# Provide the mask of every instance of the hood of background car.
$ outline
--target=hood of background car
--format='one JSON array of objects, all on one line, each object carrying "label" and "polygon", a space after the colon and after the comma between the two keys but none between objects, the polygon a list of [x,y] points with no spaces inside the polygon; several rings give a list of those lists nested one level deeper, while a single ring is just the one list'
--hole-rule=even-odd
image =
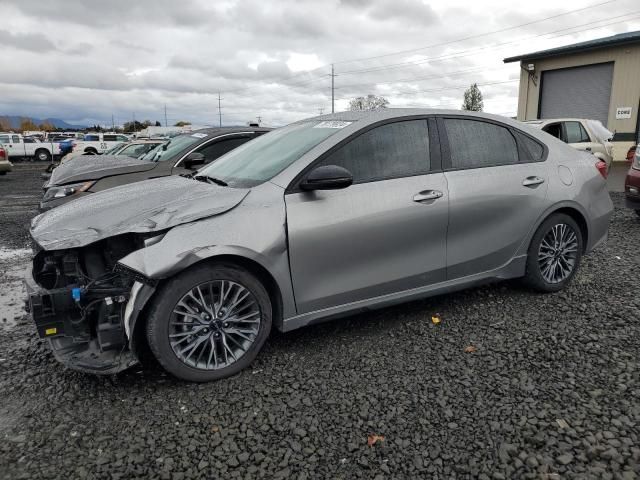
[{"label": "hood of background car", "polygon": [[71,158],[54,169],[49,180],[45,186],[47,188],[56,185],[61,185],[91,180],[97,180],[108,176],[139,172],[151,170],[159,164],[152,162],[143,161],[123,155],[82,155],[80,156]]},{"label": "hood of background car", "polygon": [[89,196],[71,201],[34,218],[31,225],[31,236],[44,250],[54,250],[81,247],[102,239],[126,233],[143,233],[159,231],[203,218],[223,213],[237,206],[249,193],[249,189],[241,189],[222,187],[178,176],[171,176],[124,185],[99,192]]}]

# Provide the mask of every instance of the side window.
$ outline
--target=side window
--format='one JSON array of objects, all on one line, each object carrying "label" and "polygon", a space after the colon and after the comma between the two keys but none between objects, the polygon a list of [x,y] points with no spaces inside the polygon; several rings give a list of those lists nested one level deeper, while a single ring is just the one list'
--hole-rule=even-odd
[{"label": "side window", "polygon": [[17,135],[13,135],[12,138],[12,143],[20,143],[20,137]]},{"label": "side window", "polygon": [[103,141],[107,142],[108,141],[112,142],[118,140],[116,135],[103,135]]},{"label": "side window", "polygon": [[84,141],[99,141],[99,137],[96,135],[85,135]]},{"label": "side window", "polygon": [[116,137],[118,142],[119,141],[124,142],[128,141],[128,138],[122,135],[118,135]]},{"label": "side window", "polygon": [[249,141],[252,138],[246,137],[241,137],[239,138],[234,138],[224,139],[210,143],[196,151],[203,154],[205,157],[205,163],[209,163],[226,153]]},{"label": "side window", "polygon": [[521,132],[515,131],[516,136],[521,149],[520,162],[534,162],[543,160],[544,152],[544,147],[538,142],[529,137]]},{"label": "side window", "polygon": [[355,183],[361,183],[391,178],[411,176],[428,173],[430,169],[429,138],[427,120],[412,120],[392,123],[374,128],[360,135],[328,156],[322,161],[322,165],[337,165],[345,168],[351,172]]},{"label": "side window", "polygon": [[466,119],[450,119],[444,119],[448,139],[451,158],[451,167],[456,168],[475,168],[495,165],[516,164],[519,160],[517,144],[513,136],[507,128],[486,122]]},{"label": "side window", "polygon": [[10,136],[8,135],[0,135],[0,143],[10,143]]},{"label": "side window", "polygon": [[23,139],[24,144],[25,143],[35,143],[35,140],[31,138],[25,137]]},{"label": "side window", "polygon": [[565,141],[564,137],[563,139],[561,124],[559,123],[553,123],[555,124],[546,125],[542,130],[557,138],[563,141]]},{"label": "side window", "polygon": [[566,138],[567,143],[579,143],[590,142],[589,136],[583,126],[578,122],[565,122]]}]

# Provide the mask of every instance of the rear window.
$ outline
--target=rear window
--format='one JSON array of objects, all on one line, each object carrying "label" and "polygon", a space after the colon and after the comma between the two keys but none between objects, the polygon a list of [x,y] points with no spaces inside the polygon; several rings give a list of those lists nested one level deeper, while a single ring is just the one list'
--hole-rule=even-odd
[{"label": "rear window", "polygon": [[514,137],[507,128],[491,123],[467,119],[454,119],[448,118],[444,120],[449,143],[452,168],[477,168],[498,165],[515,164],[519,162],[518,148]]},{"label": "rear window", "polygon": [[95,135],[85,135],[84,141],[99,141],[99,136]]},{"label": "rear window", "polygon": [[520,146],[520,162],[524,162],[539,161],[543,160],[544,154],[544,146],[521,132],[514,131]]}]

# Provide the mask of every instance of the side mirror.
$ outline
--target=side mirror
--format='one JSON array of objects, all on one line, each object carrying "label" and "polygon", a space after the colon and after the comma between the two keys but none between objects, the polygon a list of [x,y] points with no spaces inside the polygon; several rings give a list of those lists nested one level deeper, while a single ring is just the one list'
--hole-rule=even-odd
[{"label": "side mirror", "polygon": [[192,152],[184,159],[183,164],[185,168],[190,169],[195,166],[205,164],[205,157],[202,153],[196,152]]},{"label": "side mirror", "polygon": [[342,167],[334,165],[328,165],[315,168],[308,174],[300,184],[300,188],[305,191],[322,190],[329,190],[342,189],[350,186],[353,182],[353,176],[348,170]]}]

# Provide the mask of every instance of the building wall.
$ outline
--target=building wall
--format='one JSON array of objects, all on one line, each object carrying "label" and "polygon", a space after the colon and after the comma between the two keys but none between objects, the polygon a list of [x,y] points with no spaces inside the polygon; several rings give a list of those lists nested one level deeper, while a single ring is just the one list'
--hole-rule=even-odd
[{"label": "building wall", "polygon": [[[608,129],[614,132],[620,139],[620,134],[635,135],[636,131],[640,104],[640,44],[600,49],[596,50],[522,62],[523,67],[532,62],[535,66],[535,83],[523,68],[520,72],[520,83],[518,105],[518,120],[529,120],[537,118],[539,106],[541,71],[580,66],[614,61],[614,67],[608,121]],[[631,137],[628,141],[615,141],[615,160],[623,159],[629,147],[634,141]],[[632,107],[631,119],[616,119],[616,111],[617,107]]]}]

